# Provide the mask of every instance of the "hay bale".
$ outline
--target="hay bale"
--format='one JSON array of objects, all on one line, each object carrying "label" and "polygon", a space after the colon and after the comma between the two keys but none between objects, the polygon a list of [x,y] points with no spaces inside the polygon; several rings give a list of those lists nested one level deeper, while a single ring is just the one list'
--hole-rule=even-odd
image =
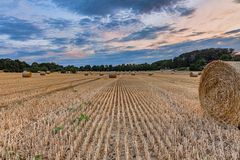
[{"label": "hay bale", "polygon": [[64,74],[67,72],[64,70],[63,70],[59,73]]},{"label": "hay bale", "polygon": [[201,75],[202,73],[203,72],[198,72],[198,75]]},{"label": "hay bale", "polygon": [[27,71],[23,71],[22,74],[23,79],[24,78],[28,78],[32,77],[32,72]]},{"label": "hay bale", "polygon": [[113,73],[110,73],[109,76],[109,78],[117,78],[117,74]]},{"label": "hay bale", "polygon": [[200,103],[202,107],[206,114],[210,116],[219,121],[238,126],[240,125],[240,62],[232,62],[214,61],[206,66],[202,74],[199,87],[199,95]]},{"label": "hay bale", "polygon": [[50,74],[51,72],[52,71],[47,71],[46,74]]},{"label": "hay bale", "polygon": [[86,73],[83,75],[87,76],[90,74]]},{"label": "hay bale", "polygon": [[99,76],[104,76],[104,74],[102,73],[100,73]]},{"label": "hay bale", "polygon": [[135,73],[131,73],[132,76],[135,76]]},{"label": "hay bale", "polygon": [[42,71],[40,73],[41,76],[45,76],[46,74],[46,72]]},{"label": "hay bale", "polygon": [[190,72],[190,77],[198,77],[199,73],[197,72]]},{"label": "hay bale", "polygon": [[150,76],[151,76],[154,74],[152,73],[147,74]]}]

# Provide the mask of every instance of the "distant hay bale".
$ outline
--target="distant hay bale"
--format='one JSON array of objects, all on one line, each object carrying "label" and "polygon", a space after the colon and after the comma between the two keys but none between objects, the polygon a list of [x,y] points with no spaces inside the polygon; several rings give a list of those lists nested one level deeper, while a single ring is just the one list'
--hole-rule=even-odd
[{"label": "distant hay bale", "polygon": [[32,72],[27,71],[23,71],[22,74],[23,79],[24,78],[28,78],[32,77]]},{"label": "distant hay bale", "polygon": [[87,76],[90,74],[86,73],[83,75]]},{"label": "distant hay bale", "polygon": [[99,76],[104,76],[104,74],[102,73],[100,73]]},{"label": "distant hay bale", "polygon": [[198,75],[201,75],[202,73],[203,72],[198,72]]},{"label": "distant hay bale", "polygon": [[67,71],[63,70],[59,73],[65,74],[66,72]]},{"label": "distant hay bale", "polygon": [[117,74],[113,73],[110,73],[109,76],[109,78],[117,78]]},{"label": "distant hay bale", "polygon": [[202,74],[199,87],[199,95],[200,103],[202,107],[206,114],[210,116],[219,121],[238,126],[240,125],[240,62],[232,62],[214,61],[206,66]]},{"label": "distant hay bale", "polygon": [[51,72],[52,71],[47,71],[46,74],[50,74]]},{"label": "distant hay bale", "polygon": [[132,77],[133,76],[137,75],[135,73],[131,73]]},{"label": "distant hay bale", "polygon": [[150,76],[151,76],[154,74],[152,73],[147,74]]},{"label": "distant hay bale", "polygon": [[42,71],[40,73],[41,76],[45,76],[46,74],[46,72]]},{"label": "distant hay bale", "polygon": [[198,77],[199,73],[197,72],[190,72],[190,77]]}]

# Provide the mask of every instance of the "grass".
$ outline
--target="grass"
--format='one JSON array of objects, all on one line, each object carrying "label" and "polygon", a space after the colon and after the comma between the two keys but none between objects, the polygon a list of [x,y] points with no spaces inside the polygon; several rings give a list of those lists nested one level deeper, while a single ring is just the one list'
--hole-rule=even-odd
[{"label": "grass", "polygon": [[65,128],[63,126],[59,126],[57,127],[56,127],[53,129],[54,133],[55,134],[56,134],[63,130]]},{"label": "grass", "polygon": [[43,160],[43,156],[41,155],[35,155],[33,159],[34,160]]}]

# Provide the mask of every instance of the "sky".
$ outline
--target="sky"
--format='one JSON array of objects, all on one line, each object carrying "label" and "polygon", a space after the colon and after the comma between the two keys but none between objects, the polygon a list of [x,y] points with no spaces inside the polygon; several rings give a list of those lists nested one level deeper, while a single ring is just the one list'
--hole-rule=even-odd
[{"label": "sky", "polygon": [[75,65],[77,66],[90,64],[91,65],[110,64],[115,65],[125,63],[149,63],[164,59],[170,59],[183,53],[206,48],[233,48],[237,51],[240,51],[240,0],[0,0],[0,58],[20,59],[29,63],[36,62],[53,62],[64,65]]}]

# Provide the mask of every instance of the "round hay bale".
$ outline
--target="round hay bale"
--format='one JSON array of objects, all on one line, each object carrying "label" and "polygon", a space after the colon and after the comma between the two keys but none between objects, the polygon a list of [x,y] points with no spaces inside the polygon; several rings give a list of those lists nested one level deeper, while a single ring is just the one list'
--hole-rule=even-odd
[{"label": "round hay bale", "polygon": [[204,69],[200,80],[199,91],[199,97],[201,106],[206,114],[221,122],[233,125],[238,126],[240,125],[240,62],[232,62],[214,61],[209,64]]},{"label": "round hay bale", "polygon": [[23,71],[22,74],[23,79],[24,78],[28,78],[32,77],[32,72],[27,71]]},{"label": "round hay bale", "polygon": [[151,76],[154,74],[152,73],[147,74],[150,76]]},{"label": "round hay bale", "polygon": [[199,73],[197,72],[190,72],[190,77],[198,77]]},{"label": "round hay bale", "polygon": [[46,74],[46,72],[42,71],[40,73],[41,76],[45,76]]},{"label": "round hay bale", "polygon": [[102,73],[100,73],[99,76],[104,76],[104,74]]},{"label": "round hay bale", "polygon": [[90,74],[86,73],[83,75],[87,76]]},{"label": "round hay bale", "polygon": [[109,73],[109,78],[117,78],[117,74],[113,73],[111,73],[110,75]]},{"label": "round hay bale", "polygon": [[198,72],[198,75],[201,75],[202,73],[203,72]]},{"label": "round hay bale", "polygon": [[131,73],[132,76],[135,76],[135,73]]},{"label": "round hay bale", "polygon": [[50,74],[51,72],[52,71],[47,71],[46,74]]}]

